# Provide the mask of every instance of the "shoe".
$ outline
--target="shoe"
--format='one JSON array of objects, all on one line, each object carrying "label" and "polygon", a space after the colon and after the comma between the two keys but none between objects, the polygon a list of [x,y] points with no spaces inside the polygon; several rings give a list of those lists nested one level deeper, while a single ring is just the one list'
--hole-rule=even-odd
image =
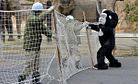
[{"label": "shoe", "polygon": [[117,61],[118,62],[110,63],[109,62],[109,67],[120,68],[121,67],[121,63]]},{"label": "shoe", "polygon": [[75,63],[75,67],[78,69],[82,68],[81,63],[80,65],[80,61],[76,61]]},{"label": "shoe", "polygon": [[17,84],[24,84],[24,82],[22,81],[26,80],[26,76],[24,75],[19,75],[18,77],[18,81],[19,83]]},{"label": "shoe", "polygon": [[33,81],[32,79],[32,84],[41,84],[40,79],[40,74],[37,70],[36,72],[33,72],[32,77]]},{"label": "shoe", "polygon": [[93,68],[97,70],[107,70],[108,69],[108,65],[106,64],[96,64],[96,66],[95,64]]},{"label": "shoe", "polygon": [[62,58],[62,63],[63,67],[67,67],[67,62],[68,58],[66,57],[64,58]]}]

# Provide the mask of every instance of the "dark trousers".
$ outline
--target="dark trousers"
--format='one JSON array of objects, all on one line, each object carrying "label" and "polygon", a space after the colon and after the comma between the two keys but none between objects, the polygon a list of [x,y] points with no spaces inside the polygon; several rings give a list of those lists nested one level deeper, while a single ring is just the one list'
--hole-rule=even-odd
[{"label": "dark trousers", "polygon": [[[50,13],[48,14],[47,15],[47,26],[49,31],[52,31],[52,14]],[[52,33],[50,32],[48,32],[47,35],[48,38],[51,38],[52,37]]]},{"label": "dark trousers", "polygon": [[[51,31],[47,33],[47,37],[51,39],[52,35],[52,15],[53,14],[49,13],[47,15],[47,25],[49,31]],[[46,5],[46,9],[50,8],[51,5],[52,7],[52,2],[49,0],[47,0]]]},{"label": "dark trousers", "polygon": [[110,63],[114,63],[116,61],[113,55],[112,56],[112,51],[114,47],[115,46],[106,45],[105,45],[101,46],[102,47],[98,50],[97,54],[97,58],[98,64],[102,64],[106,62],[104,62],[105,56],[109,61]]}]

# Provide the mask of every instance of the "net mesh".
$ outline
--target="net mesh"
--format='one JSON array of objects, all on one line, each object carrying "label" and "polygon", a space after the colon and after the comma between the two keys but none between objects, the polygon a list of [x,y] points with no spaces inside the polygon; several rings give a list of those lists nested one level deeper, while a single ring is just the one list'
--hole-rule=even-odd
[{"label": "net mesh", "polygon": [[[23,80],[25,84],[30,84],[34,79],[32,75],[35,71],[39,72],[40,76],[40,81],[44,84],[67,84],[66,80],[70,78],[70,77],[83,70],[85,70],[92,67],[92,54],[95,60],[96,56],[95,50],[96,51],[98,47],[99,46],[91,46],[92,50],[92,51],[91,55],[90,52],[89,45],[97,45],[98,38],[96,32],[92,32],[89,37],[92,37],[90,38],[89,39],[91,44],[88,45],[88,41],[85,28],[82,29],[82,22],[75,20],[72,22],[67,22],[66,20],[66,16],[63,15],[55,11],[54,13],[55,17],[55,20],[52,16],[51,20],[51,26],[52,30],[49,30],[49,28],[47,25],[47,18],[49,18],[48,16],[44,17],[42,23],[36,21],[32,21],[29,24],[28,22],[28,17],[29,19],[33,12],[30,10],[21,10],[17,11],[0,11],[0,17],[6,16],[4,15],[6,14],[10,14],[10,18],[4,18],[0,19],[0,24],[2,29],[0,35],[0,67],[0,84],[18,84],[19,82],[19,76],[24,74],[25,73],[27,74],[26,79],[27,80]],[[25,39],[27,43],[27,45],[31,45],[31,48],[25,51],[24,47]],[[32,29],[28,31],[33,33],[26,35],[26,31],[28,23]],[[12,27],[12,33],[9,33],[6,25],[11,25],[12,24],[11,29]],[[41,42],[40,50],[34,50],[36,49],[36,45],[39,45]],[[12,23],[5,23],[6,19],[11,19]],[[15,31],[17,31],[17,27],[19,27],[20,31],[19,33]],[[50,37],[52,33],[52,40],[49,40],[49,35]],[[10,37],[13,37],[14,40],[9,40]],[[42,41],[40,41],[40,43],[38,41],[42,36]],[[36,33],[41,33],[37,36]],[[45,16],[48,13],[44,13]],[[54,24],[56,24],[54,30]],[[17,23],[16,21],[21,21]],[[24,38],[29,38],[27,40]],[[38,43],[35,43],[36,40]],[[13,13],[17,15],[13,15],[13,14]],[[20,38],[17,37],[20,36]],[[43,31],[41,30],[44,29]],[[45,31],[46,33],[43,32]]]},{"label": "net mesh", "polygon": [[[83,27],[83,23],[76,20],[70,21],[66,20],[66,16],[63,15],[57,12],[55,12],[56,19],[57,25],[57,37],[58,39],[57,44],[59,48],[60,52],[62,66],[63,76],[64,80],[66,80],[75,74],[79,72],[87,69],[92,67],[92,65],[97,63],[96,58],[96,52],[100,45],[99,46],[98,38],[98,34],[97,32],[87,31],[88,35],[86,35],[86,28]],[[92,49],[90,54],[90,48]],[[89,39],[89,44],[88,41],[88,37]],[[93,45],[95,46],[92,46]]]},{"label": "net mesh", "polygon": [[[31,72],[27,69],[24,68],[27,67],[31,66],[31,68],[30,69],[34,70],[34,68],[38,66],[39,68],[38,70],[41,75],[40,76],[40,81],[45,84],[58,84],[60,83],[59,64],[56,55],[56,41],[51,36],[52,42],[49,38],[51,34],[53,32],[49,30],[49,27],[47,27],[47,16],[43,19],[46,19],[41,23],[38,20],[37,22],[33,21],[28,21],[28,20],[33,12],[30,10],[20,10],[18,11],[0,11],[0,17],[2,17],[6,14],[17,13],[17,17],[22,16],[19,18],[17,18],[13,15],[11,15],[12,25],[13,33],[8,33],[5,25],[11,25],[11,23],[5,23],[4,21],[8,19],[9,18],[4,18],[0,19],[2,23],[0,25],[2,25],[3,30],[1,30],[0,50],[0,84],[18,84],[19,76],[23,74],[23,73],[30,73],[29,76],[26,77],[26,80],[23,81],[27,84],[29,84],[31,83],[33,79],[32,78],[33,71]],[[41,25],[31,26],[29,32],[33,32],[30,34],[29,34],[25,37],[27,25],[28,22],[30,22],[30,24],[28,25],[35,24],[39,24]],[[30,45],[32,46],[28,52],[23,48],[25,42],[25,38],[30,38],[26,40],[28,42],[27,46]],[[39,45],[41,43],[36,44],[38,43],[34,43],[39,40],[42,36],[42,40],[40,48],[40,50],[31,50],[36,48],[36,45]],[[21,33],[16,32],[17,25],[20,25]],[[45,28],[43,32],[41,28],[39,30],[39,28],[43,25]],[[16,20],[21,19],[21,21],[20,23],[16,23]],[[12,41],[7,39],[11,38],[10,35],[11,35],[14,40]],[[21,36],[21,38],[16,38],[16,36]],[[40,34],[44,32],[47,32],[41,35]],[[38,28],[36,31],[37,26]],[[31,34],[33,33],[34,31],[34,34]],[[38,36],[39,35],[39,37],[35,37]],[[33,40],[33,42],[30,41]],[[27,70],[29,71],[24,71]]]}]

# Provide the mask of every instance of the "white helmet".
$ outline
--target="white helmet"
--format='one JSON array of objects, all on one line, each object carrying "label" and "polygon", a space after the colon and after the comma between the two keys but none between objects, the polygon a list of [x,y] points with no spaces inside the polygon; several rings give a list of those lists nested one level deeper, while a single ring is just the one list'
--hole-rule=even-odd
[{"label": "white helmet", "polygon": [[74,20],[74,17],[72,15],[68,15],[66,18],[67,22],[69,20]]},{"label": "white helmet", "polygon": [[32,9],[34,11],[40,11],[44,9],[43,6],[43,4],[39,2],[37,2],[33,4]]}]

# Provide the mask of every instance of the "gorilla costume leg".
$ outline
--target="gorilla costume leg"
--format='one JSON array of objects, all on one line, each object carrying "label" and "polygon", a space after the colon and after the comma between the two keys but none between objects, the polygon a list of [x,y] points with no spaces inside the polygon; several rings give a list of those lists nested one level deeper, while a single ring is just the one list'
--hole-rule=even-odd
[{"label": "gorilla costume leg", "polygon": [[99,69],[103,70],[108,69],[108,65],[105,63],[104,58],[105,60],[105,56],[106,52],[105,54],[106,50],[106,47],[103,46],[98,50],[97,55],[97,60],[98,64],[93,67],[97,67],[95,68]]},{"label": "gorilla costume leg", "polygon": [[97,60],[98,64],[94,66],[97,67],[95,68],[102,69],[103,70],[108,69],[108,65],[106,64],[104,60],[106,56],[106,58],[109,60],[110,64],[109,62],[109,67],[114,67],[118,68],[116,67],[121,67],[121,63],[117,61],[119,60],[115,59],[116,58],[112,55],[112,51],[114,47],[113,46],[105,45],[104,45],[98,50],[97,55]]},{"label": "gorilla costume leg", "polygon": [[121,67],[121,63],[117,61],[119,60],[115,59],[115,58],[112,54],[112,53],[114,46],[107,46],[107,49],[105,50],[107,50],[105,55],[107,59],[108,59],[110,63],[109,62],[109,67]]},{"label": "gorilla costume leg", "polygon": [[[117,61],[119,60],[115,59],[113,55],[112,54],[108,54],[107,56],[106,54],[106,58],[109,60],[110,64],[109,62],[109,67],[114,67],[116,68],[119,67],[117,68],[121,67],[121,63]],[[111,51],[111,53],[112,53],[112,52]]]}]

